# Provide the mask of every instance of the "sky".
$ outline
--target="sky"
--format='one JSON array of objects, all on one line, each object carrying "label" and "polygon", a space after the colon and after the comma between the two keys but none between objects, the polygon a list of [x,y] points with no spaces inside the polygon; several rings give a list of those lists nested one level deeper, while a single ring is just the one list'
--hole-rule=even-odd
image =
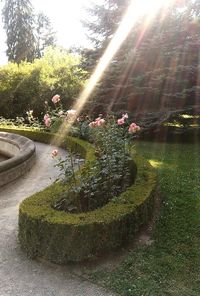
[{"label": "sky", "polygon": [[[82,25],[80,20],[86,18],[86,13],[83,7],[89,6],[93,0],[58,0],[54,1],[46,0],[31,0],[36,13],[40,11],[44,12],[50,19],[53,28],[56,33],[57,41],[57,45],[62,47],[68,48],[73,45],[79,46],[77,45],[89,46],[87,38],[85,34],[86,30]],[[3,27],[2,19],[0,16],[0,65],[4,64],[8,61],[5,54],[6,48],[5,40],[6,42],[6,36]],[[2,4],[0,4],[0,12],[2,8]],[[101,0],[98,0],[94,3],[101,2]]]}]

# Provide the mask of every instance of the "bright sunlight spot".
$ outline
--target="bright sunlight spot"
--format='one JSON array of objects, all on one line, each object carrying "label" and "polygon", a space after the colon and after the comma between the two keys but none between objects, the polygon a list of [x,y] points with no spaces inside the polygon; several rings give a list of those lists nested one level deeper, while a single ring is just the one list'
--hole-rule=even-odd
[{"label": "bright sunlight spot", "polygon": [[149,162],[151,165],[152,166],[155,168],[161,168],[163,166],[163,162],[158,161],[151,159],[150,158]]},{"label": "bright sunlight spot", "polygon": [[200,118],[200,116],[198,115],[191,115],[187,114],[183,114],[179,116],[185,119],[195,119]]}]

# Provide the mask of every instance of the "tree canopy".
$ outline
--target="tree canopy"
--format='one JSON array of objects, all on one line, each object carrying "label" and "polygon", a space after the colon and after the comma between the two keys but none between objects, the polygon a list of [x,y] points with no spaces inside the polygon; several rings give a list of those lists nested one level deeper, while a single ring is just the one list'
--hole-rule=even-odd
[{"label": "tree canopy", "polygon": [[34,57],[35,47],[35,39],[33,30],[34,20],[33,8],[29,0],[6,0],[4,6],[3,13],[4,27],[6,32],[7,38],[7,51],[6,51],[9,61],[14,61],[18,63],[23,60],[32,61]]},{"label": "tree canopy", "polygon": [[46,47],[55,45],[55,33],[52,29],[50,19],[43,13],[41,12],[36,15],[35,24],[36,27],[35,32],[36,46],[35,53],[35,57],[37,58],[41,58],[44,53],[44,50]]},{"label": "tree canopy", "polygon": [[46,100],[52,105],[51,98],[58,93],[61,97],[61,101],[65,110],[69,109],[81,90],[85,82],[86,74],[80,67],[81,61],[81,57],[70,53],[68,51],[58,48],[53,48],[49,47],[45,52],[43,57],[39,59],[35,59],[33,63],[22,62],[18,65],[15,63],[9,63],[6,65],[0,67],[0,116],[3,116],[7,118],[13,118],[26,115],[26,113],[29,109],[33,110],[35,116],[42,118],[42,112],[44,112],[44,104]]},{"label": "tree canopy", "polygon": [[[178,1],[169,9],[164,11],[161,9],[149,26],[145,27],[146,21],[144,17],[140,19],[131,31],[118,52],[111,62],[95,91],[92,99],[90,107],[99,112],[111,110],[117,111],[122,110],[126,110],[136,113],[144,112],[165,111],[180,109],[199,104],[200,87],[199,84],[199,53],[200,31],[200,6],[199,1],[193,1]],[[117,26],[120,25],[120,20],[127,5],[127,1],[117,1],[105,1],[106,5],[98,6],[94,6],[91,12],[97,18],[94,26],[90,23],[91,36],[99,36],[97,40],[101,49],[105,49],[109,41]],[[112,17],[114,13],[118,16],[112,23]],[[98,25],[101,25],[101,31],[98,31]]]},{"label": "tree canopy", "polygon": [[35,15],[33,7],[30,0],[4,0],[4,5],[2,15],[3,15],[4,27],[7,37],[7,49],[6,53],[9,61],[15,62],[19,64],[21,61],[25,61],[32,62],[34,58],[38,58],[42,56],[44,52],[44,48],[51,45],[55,45],[55,34],[52,29],[50,21],[47,16],[42,13]]}]

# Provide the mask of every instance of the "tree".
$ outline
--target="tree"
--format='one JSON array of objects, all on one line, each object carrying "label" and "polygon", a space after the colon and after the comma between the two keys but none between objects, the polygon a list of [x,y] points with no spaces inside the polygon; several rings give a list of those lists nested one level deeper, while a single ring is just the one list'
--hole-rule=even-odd
[{"label": "tree", "polygon": [[7,55],[9,61],[13,61],[19,64],[22,61],[31,61],[34,59],[35,49],[34,24],[33,8],[29,0],[5,0],[4,8],[3,9],[3,13],[4,29],[6,30],[7,38]]},{"label": "tree", "polygon": [[[91,107],[97,110],[97,112],[111,110],[117,111],[122,110],[128,110],[136,114],[142,113],[162,111],[171,113],[172,110],[188,108],[188,106],[193,106],[200,103],[199,66],[199,49],[198,45],[200,41],[200,6],[199,1],[193,1],[189,0],[176,2],[173,7],[165,11],[160,10],[157,16],[148,28],[144,29],[145,20],[140,19],[134,28],[133,28],[117,54],[111,62],[100,82],[95,90]],[[105,21],[103,10],[98,9],[92,13],[100,17],[101,21],[96,21],[97,25],[104,22],[99,40],[104,40],[101,44],[101,48],[105,47],[107,41],[112,34],[114,26]],[[120,12],[115,11],[116,15],[122,15],[122,11],[117,4],[118,0],[109,2],[116,2],[115,8]],[[114,13],[113,8],[110,11],[106,10],[107,15],[106,20]],[[94,34],[96,34],[96,27],[94,23]],[[115,23],[119,25],[119,18]],[[92,23],[89,28],[92,30]]]},{"label": "tree", "polygon": [[87,30],[87,36],[90,41],[94,46],[94,49],[90,50],[84,49],[81,53],[84,57],[84,62],[83,67],[88,71],[92,72],[105,50],[117,29],[124,14],[130,1],[131,0],[102,0],[100,4],[94,4],[86,9],[89,16],[87,20],[82,21],[83,25]]},{"label": "tree", "polygon": [[84,85],[86,78],[86,74],[80,66],[81,62],[81,57],[68,52],[69,51],[59,48],[54,48],[48,47],[45,51],[44,55],[41,59],[36,59],[31,63],[23,62],[18,65],[15,63],[8,63],[7,65],[0,67],[0,116],[3,116],[7,118],[14,118],[17,116],[24,116],[28,110],[34,110],[34,116],[43,119],[42,112],[44,112],[44,105],[45,101],[49,101],[50,106],[52,103],[51,98],[58,93],[61,97],[62,104],[65,109],[70,109]]},{"label": "tree", "polygon": [[55,32],[53,32],[53,30],[51,26],[51,23],[49,19],[44,13],[40,12],[36,17],[35,24],[36,22],[36,31],[35,35],[36,41],[36,47],[35,56],[36,58],[40,58],[42,57],[44,53],[44,49],[49,46],[55,46]]},{"label": "tree", "polygon": [[88,37],[93,43],[96,48],[104,47],[104,43],[108,44],[108,42],[112,37],[118,26],[122,18],[122,17],[126,10],[130,1],[131,0],[104,0],[101,5],[99,4],[93,4],[92,7],[88,8],[87,11],[90,16],[90,21],[83,21],[84,26],[86,27],[89,32]]}]

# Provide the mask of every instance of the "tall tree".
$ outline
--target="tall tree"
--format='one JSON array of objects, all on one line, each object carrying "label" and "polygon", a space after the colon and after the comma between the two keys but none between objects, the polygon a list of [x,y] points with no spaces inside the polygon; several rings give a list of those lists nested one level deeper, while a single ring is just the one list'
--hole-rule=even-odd
[{"label": "tall tree", "polygon": [[18,63],[22,61],[31,61],[34,59],[35,49],[34,26],[34,21],[33,8],[31,2],[28,0],[5,0],[3,11],[3,15],[4,27],[6,31],[7,37],[7,52],[8,60]]},{"label": "tall tree", "polygon": [[35,23],[36,29],[35,37],[36,39],[36,49],[35,56],[36,58],[40,58],[42,57],[44,53],[44,49],[49,46],[55,46],[55,39],[56,41],[55,33],[52,28],[50,20],[44,13],[40,12],[36,17]]},{"label": "tall tree", "polygon": [[[92,102],[95,109],[99,107],[98,112],[103,108],[106,110],[120,110],[124,109],[133,112],[139,112],[161,110],[171,110],[180,109],[200,103],[199,64],[200,64],[199,55],[200,29],[200,6],[199,1],[185,0],[183,1],[179,0],[169,10],[159,11],[157,16],[148,28],[144,28],[145,20],[140,20],[136,26],[131,31],[118,53],[111,62],[94,93],[94,102]],[[103,36],[113,36],[109,33],[109,22],[104,22]],[[104,17],[99,15],[100,10],[93,12],[94,16],[98,14],[103,22]],[[101,46],[105,46],[106,38]],[[96,33],[96,28],[94,23],[94,33]],[[114,29],[112,25],[110,32]],[[92,23],[89,29],[92,30]],[[118,15],[122,15],[120,10]],[[109,14],[112,15],[112,9]]]},{"label": "tall tree", "polygon": [[105,42],[107,45],[107,41],[111,39],[119,24],[122,18],[122,17],[126,10],[130,1],[131,0],[103,0],[101,4],[94,4],[86,10],[90,16],[89,20],[83,22],[84,26],[86,27],[89,32],[88,37],[93,43],[97,48],[102,47]]}]

